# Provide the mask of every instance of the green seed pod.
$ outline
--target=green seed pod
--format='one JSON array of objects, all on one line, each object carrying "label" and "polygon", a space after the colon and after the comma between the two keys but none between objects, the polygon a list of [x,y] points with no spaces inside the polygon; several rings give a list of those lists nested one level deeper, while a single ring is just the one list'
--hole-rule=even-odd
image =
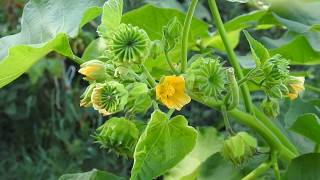
[{"label": "green seed pod", "polygon": [[271,118],[274,118],[278,116],[280,112],[280,108],[279,104],[277,100],[270,98],[268,98],[264,100],[263,101],[260,106],[264,113],[266,115]]},{"label": "green seed pod", "polygon": [[144,30],[130,24],[121,24],[114,32],[110,38],[108,42],[108,52],[111,53],[116,61],[120,61],[122,63],[132,63],[141,64],[148,56],[149,52],[150,40],[147,34]]},{"label": "green seed pod", "polygon": [[187,72],[188,76],[194,78],[193,83],[192,91],[197,92],[203,93],[204,95],[209,97],[220,98],[222,93],[225,89],[226,81],[226,74],[225,69],[220,63],[218,59],[200,57],[194,61],[191,65]]},{"label": "green seed pod", "polygon": [[84,92],[80,97],[81,98],[80,105],[80,106],[87,107],[91,106],[92,105],[91,101],[91,97],[94,87],[95,89],[96,83],[93,83],[89,85]]},{"label": "green seed pod", "polygon": [[94,108],[94,109],[98,111],[104,115],[109,115],[120,111],[124,109],[125,105],[127,104],[128,96],[128,92],[123,85],[115,81],[112,81],[101,84],[101,83],[96,84],[96,86],[93,90],[91,97],[91,101]]},{"label": "green seed pod", "polygon": [[114,117],[105,122],[105,123],[98,128],[97,128],[96,132],[94,136],[97,144],[98,142],[101,146],[101,148],[108,149],[109,151],[113,151],[121,155],[126,156],[132,156],[134,151],[134,149],[139,137],[139,131],[138,129],[134,123],[124,118],[120,118]]},{"label": "green seed pod", "polygon": [[235,166],[240,165],[245,162],[256,153],[257,143],[256,139],[245,132],[240,132],[235,135],[236,136],[231,137],[224,141],[223,148],[222,146],[221,152],[222,156],[230,160]]}]

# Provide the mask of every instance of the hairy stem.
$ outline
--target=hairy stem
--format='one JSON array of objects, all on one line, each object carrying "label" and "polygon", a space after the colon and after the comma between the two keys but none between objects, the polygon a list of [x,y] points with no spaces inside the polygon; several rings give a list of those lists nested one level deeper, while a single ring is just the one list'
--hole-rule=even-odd
[{"label": "hairy stem", "polygon": [[165,50],[164,51],[165,57],[167,62],[171,69],[174,74],[176,75],[180,74],[178,72],[173,65],[173,64],[170,58],[168,53],[170,53]]},{"label": "hairy stem", "polygon": [[86,61],[83,60],[79,57],[75,55],[73,55],[73,58],[71,60],[80,65]]},{"label": "hairy stem", "polygon": [[144,74],[146,77],[148,82],[153,89],[156,85],[157,84],[155,80],[150,73],[147,68],[143,65],[141,65],[141,69],[142,69]]},{"label": "hairy stem", "polygon": [[198,0],[192,0],[189,7],[184,23],[183,27],[182,38],[182,47],[181,51],[182,56],[181,61],[181,73],[184,73],[186,69],[187,65],[187,60],[188,46],[188,42],[189,32],[192,20],[193,15],[197,4]]},{"label": "hairy stem", "polygon": [[[232,48],[228,39],[227,34],[222,21],[221,18],[217,5],[215,0],[208,0],[210,9],[215,23],[221,38],[224,44],[230,63],[233,67],[235,69],[235,73],[238,79],[243,79],[244,76],[241,68],[237,60],[235,53]],[[246,83],[242,83],[244,84],[240,87],[244,101],[246,109],[247,112],[254,113],[253,109],[253,105],[251,99],[250,93]]]}]

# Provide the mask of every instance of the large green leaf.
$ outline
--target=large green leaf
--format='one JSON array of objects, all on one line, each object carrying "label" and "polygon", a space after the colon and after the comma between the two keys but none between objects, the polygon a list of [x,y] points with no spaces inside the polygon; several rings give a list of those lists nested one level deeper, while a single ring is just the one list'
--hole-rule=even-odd
[{"label": "large green leaf", "polygon": [[304,65],[319,64],[320,62],[320,32],[318,28],[317,28],[320,23],[320,14],[318,10],[320,7],[320,2],[314,1],[290,0],[283,0],[279,1],[275,0],[271,0],[272,5],[270,10],[274,13],[274,17],[283,25],[289,30],[284,36],[277,40],[275,40],[264,38],[268,45],[272,45],[272,54],[278,53],[282,54],[285,58],[291,59],[291,64],[306,64]]},{"label": "large green leaf", "polygon": [[204,161],[209,157],[215,153],[219,152],[221,148],[223,142],[223,138],[222,136],[218,136],[216,129],[208,127],[198,128],[198,136],[196,144],[193,150],[178,164],[167,173],[164,178],[166,180],[186,180],[190,178],[188,177],[192,177],[189,179],[194,179],[193,176],[196,176],[199,168]]},{"label": "large green leaf", "polygon": [[115,175],[108,172],[98,170],[94,169],[88,172],[81,173],[69,174],[62,175],[59,179],[60,180],[124,180],[126,179]]},{"label": "large green leaf", "polygon": [[298,117],[303,114],[308,113],[312,113],[319,114],[319,112],[318,108],[311,103],[308,102],[301,99],[302,98],[298,98],[295,100],[290,102],[290,106],[289,109],[285,115],[285,120],[284,118],[285,126],[288,128],[290,128],[294,123],[297,118]]},{"label": "large green leaf", "polygon": [[309,113],[307,114],[306,114],[299,116],[292,126],[290,127],[290,131],[291,130],[304,136],[314,141],[315,143],[320,144],[320,121],[318,117],[314,114],[313,113]]},{"label": "large green leaf", "polygon": [[27,70],[42,57],[51,51],[55,51],[67,57],[73,58],[73,54],[69,45],[68,38],[66,37],[75,37],[78,33],[80,28],[89,21],[96,17],[101,13],[101,9],[98,7],[101,3],[97,0],[80,0],[82,1],[72,0],[65,1],[63,0],[32,0],[27,3],[24,9],[21,22],[21,32],[17,34],[0,38],[0,88],[17,78]]},{"label": "large green leaf", "polygon": [[188,123],[184,117],[180,115],[173,118],[169,120],[168,115],[159,111],[155,111],[151,116],[151,118],[145,130],[141,136],[137,144],[134,154],[134,163],[133,167],[131,171],[131,179],[134,180],[147,179],[151,179],[159,176],[174,166],[180,161],[192,150],[196,143],[197,133],[195,129],[187,125]]},{"label": "large green leaf", "polygon": [[298,157],[292,160],[287,171],[285,175],[285,180],[319,180],[320,174],[320,154],[318,153],[311,153],[309,154],[305,154]]},{"label": "large green leaf", "polygon": [[[144,29],[148,33],[149,37],[153,40],[162,38],[162,29],[173,17],[177,17],[178,20],[183,24],[185,16],[182,12],[172,9],[168,9],[155,7],[151,5],[146,5],[142,7],[126,13],[122,18],[122,23],[129,23]],[[204,22],[195,18],[194,17],[191,24],[190,33],[190,37],[189,42],[195,43],[197,37],[208,37],[208,25]]]},{"label": "large green leaf", "polygon": [[206,160],[202,165],[199,170],[199,175],[197,179],[200,180],[237,180],[241,179],[241,175],[240,170],[236,168],[228,161],[221,156],[220,153],[216,153]]},{"label": "large green leaf", "polygon": [[121,22],[122,13],[123,9],[123,0],[109,0],[104,4],[103,9],[103,11],[101,20],[101,24],[99,26],[97,31],[101,36],[105,37],[119,26]]}]

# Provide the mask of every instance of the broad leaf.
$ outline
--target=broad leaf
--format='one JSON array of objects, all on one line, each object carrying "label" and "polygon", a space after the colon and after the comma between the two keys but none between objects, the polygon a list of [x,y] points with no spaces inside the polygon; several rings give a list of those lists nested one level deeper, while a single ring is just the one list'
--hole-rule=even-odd
[{"label": "broad leaf", "polygon": [[308,154],[305,154],[298,157],[292,160],[287,171],[285,175],[285,180],[318,180],[320,176],[320,153],[312,153]]},{"label": "broad leaf", "polygon": [[198,129],[198,136],[196,144],[193,150],[178,164],[167,173],[164,178],[166,180],[185,180],[189,178],[187,177],[192,177],[196,176],[200,166],[205,160],[215,153],[219,152],[223,143],[223,138],[222,136],[218,136],[216,129],[208,127],[206,127]]},{"label": "broad leaf", "polygon": [[231,163],[225,159],[218,153],[213,155],[204,162],[204,164],[200,167],[199,172],[198,180],[237,180],[241,179],[241,174],[239,170],[240,169],[235,168]]},{"label": "broad leaf", "polygon": [[82,60],[88,61],[89,60],[95,59],[104,55],[105,51],[107,48],[106,42],[104,38],[100,38],[96,39],[89,44],[83,53],[82,58]]},{"label": "broad leaf", "polygon": [[255,61],[257,65],[263,64],[264,62],[270,58],[269,52],[268,51],[261,43],[256,40],[246,31],[244,31],[244,33],[246,37],[248,42],[249,42],[251,50],[251,52]]},{"label": "broad leaf", "polygon": [[286,127],[289,128],[292,126],[297,118],[298,117],[302,114],[308,113],[312,113],[319,114],[319,111],[317,107],[310,103],[302,100],[301,98],[297,98],[296,100],[290,102],[290,106],[288,111],[285,115],[285,119],[284,119]]},{"label": "broad leaf", "polygon": [[290,131],[291,130],[304,136],[314,141],[315,143],[320,144],[320,121],[318,117],[315,114],[309,113],[307,114],[306,114],[299,116],[292,126],[290,127]]},{"label": "broad leaf", "polygon": [[63,0],[32,0],[27,3],[24,9],[21,22],[21,32],[14,35],[4,37],[0,39],[0,88],[17,78],[27,70],[42,57],[51,51],[55,51],[70,58],[73,58],[73,54],[69,45],[67,36],[74,37],[78,34],[80,28],[89,21],[99,15],[101,11],[99,7],[100,3],[99,0],[80,0],[82,1],[72,0],[65,1]]},{"label": "broad leaf", "polygon": [[180,115],[175,117],[170,120],[166,114],[159,111],[155,111],[151,116],[151,118],[144,132],[141,136],[137,144],[134,154],[134,163],[133,167],[131,171],[131,180],[148,179],[152,179],[161,175],[174,166],[180,161],[192,150],[196,143],[197,133],[195,129],[187,125],[187,121],[184,117]]},{"label": "broad leaf", "polygon": [[88,172],[81,173],[69,174],[62,175],[59,179],[60,180],[124,180],[126,179],[115,175],[108,172],[98,170],[94,169]]},{"label": "broad leaf", "polygon": [[113,31],[120,25],[121,21],[122,14],[123,8],[123,0],[108,0],[104,5],[103,7],[103,11],[101,20],[101,24],[99,26],[97,32],[98,30],[99,35],[104,37],[108,36],[109,33]]}]

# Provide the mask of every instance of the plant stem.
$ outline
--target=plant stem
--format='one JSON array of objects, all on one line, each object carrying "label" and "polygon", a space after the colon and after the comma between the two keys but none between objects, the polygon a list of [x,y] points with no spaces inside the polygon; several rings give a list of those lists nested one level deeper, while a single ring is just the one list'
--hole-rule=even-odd
[{"label": "plant stem", "polygon": [[230,135],[234,135],[235,134],[234,131],[233,131],[231,126],[229,122],[227,111],[227,109],[225,105],[222,105],[221,107],[221,111],[223,118],[226,129],[229,133]]},{"label": "plant stem", "polygon": [[168,64],[175,75],[176,75],[180,74],[178,72],[173,65],[168,53],[165,49],[164,51],[165,57]]},{"label": "plant stem", "polygon": [[277,136],[281,143],[291,150],[291,151],[297,155],[299,154],[298,150],[296,148],[288,139],[288,138],[284,136],[280,130],[276,127],[274,123],[269,119],[256,107],[254,107],[256,118],[260,121],[266,126]]},{"label": "plant stem", "polygon": [[182,55],[181,62],[181,73],[184,73],[186,69],[187,65],[187,60],[188,46],[188,42],[189,32],[192,20],[193,15],[197,4],[198,0],[192,0],[188,9],[188,11],[184,22],[182,36],[182,47],[181,51]]},{"label": "plant stem", "polygon": [[79,65],[80,65],[86,61],[83,60],[79,57],[75,55],[73,55],[73,58],[71,60],[78,64]]},{"label": "plant stem", "polygon": [[[241,68],[238,62],[235,54],[232,48],[228,39],[227,34],[220,16],[217,5],[215,0],[208,0],[210,9],[215,23],[221,38],[224,44],[230,63],[233,67],[235,69],[235,73],[238,79],[242,79],[244,76]],[[251,99],[250,93],[246,83],[242,83],[244,84],[240,87],[244,101],[245,106],[247,112],[254,113],[253,109],[253,105]]]},{"label": "plant stem", "polygon": [[152,88],[154,88],[157,84],[155,80],[151,75],[147,68],[142,64],[141,67],[142,71],[143,70],[145,77],[146,75],[147,80]]},{"label": "plant stem", "polygon": [[254,68],[255,69],[251,69],[245,76],[245,77],[240,80],[239,79],[238,85],[240,86],[248,80],[249,80],[250,77],[253,72],[257,70]]}]

